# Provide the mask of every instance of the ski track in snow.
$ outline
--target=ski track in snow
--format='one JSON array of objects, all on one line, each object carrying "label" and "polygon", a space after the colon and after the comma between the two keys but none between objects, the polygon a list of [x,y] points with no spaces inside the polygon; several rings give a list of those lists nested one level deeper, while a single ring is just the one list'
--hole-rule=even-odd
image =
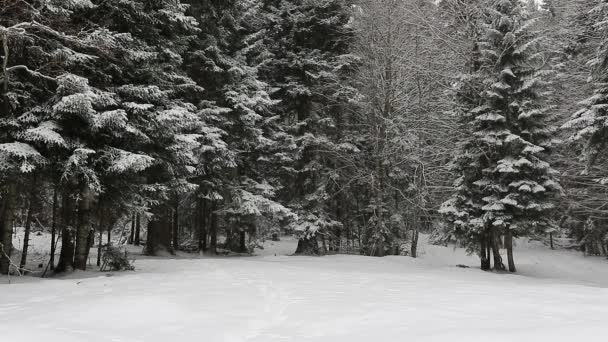
[{"label": "ski track in snow", "polygon": [[[422,256],[417,259],[402,257],[371,258],[358,256],[292,257],[283,255],[295,245],[293,239],[269,245],[255,257],[199,258],[141,258],[136,261],[137,272],[114,273],[110,276],[93,272],[79,272],[63,278],[49,279],[19,278],[16,284],[6,285],[6,277],[0,279],[0,340],[15,342],[44,341],[79,342],[147,342],[194,339],[215,342],[331,341],[335,342],[384,341],[570,341],[577,337],[597,337],[605,335],[605,319],[608,315],[608,261],[565,251],[552,251],[539,244],[519,242],[516,257],[521,273],[516,275],[488,273],[477,270],[477,259],[452,248],[421,245]],[[470,265],[470,269],[456,268],[456,264]]]}]

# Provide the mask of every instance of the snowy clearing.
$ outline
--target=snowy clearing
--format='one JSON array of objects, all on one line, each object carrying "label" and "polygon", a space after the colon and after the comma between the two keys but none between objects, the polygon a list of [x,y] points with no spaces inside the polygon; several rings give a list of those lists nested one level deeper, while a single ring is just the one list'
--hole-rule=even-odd
[{"label": "snowy clearing", "polygon": [[[7,286],[5,277],[0,279],[0,327],[4,341],[103,341],[144,342],[199,339],[217,342],[257,341],[261,342],[284,341],[448,341],[570,341],[575,337],[602,336],[605,332],[605,318],[608,314],[608,264],[605,259],[586,257],[577,252],[552,251],[537,243],[520,242],[517,253],[521,273],[517,275],[488,273],[477,270],[477,258],[467,256],[459,249],[422,245],[423,255],[418,259],[403,257],[372,258],[357,256],[296,257],[283,255],[294,247],[295,240],[288,239],[280,242],[267,242],[267,248],[254,257],[196,258],[138,258],[135,272],[101,274],[97,272],[80,272],[61,279],[12,278],[18,282]],[[469,269],[456,267],[457,263],[467,265]]]}]

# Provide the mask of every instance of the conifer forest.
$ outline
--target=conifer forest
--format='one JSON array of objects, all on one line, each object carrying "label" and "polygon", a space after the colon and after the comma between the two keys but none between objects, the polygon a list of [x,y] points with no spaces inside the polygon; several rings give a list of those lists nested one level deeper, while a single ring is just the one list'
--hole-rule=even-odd
[{"label": "conifer forest", "polygon": [[197,340],[214,342],[503,341],[570,341],[574,338],[602,338],[608,313],[608,0],[0,0],[0,342],[81,342]]}]

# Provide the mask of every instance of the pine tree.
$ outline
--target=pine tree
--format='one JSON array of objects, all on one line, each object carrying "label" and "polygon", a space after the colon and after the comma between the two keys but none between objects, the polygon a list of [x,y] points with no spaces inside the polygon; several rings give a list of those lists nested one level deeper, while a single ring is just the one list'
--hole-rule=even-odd
[{"label": "pine tree", "polygon": [[503,269],[497,239],[504,234],[509,260],[509,270],[515,272],[512,250],[512,238],[542,232],[552,226],[551,212],[554,207],[552,199],[560,188],[555,178],[555,172],[547,161],[547,155],[554,146],[554,129],[550,123],[550,107],[544,106],[542,89],[546,84],[547,71],[541,69],[540,56],[534,48],[542,37],[529,29],[531,22],[526,20],[521,3],[515,0],[498,0],[492,2],[483,25],[483,37],[480,43],[481,68],[478,72],[485,88],[480,96],[480,105],[469,111],[472,138],[465,143],[462,159],[471,158],[466,162],[460,164],[463,177],[455,197],[444,205],[442,212],[447,215],[457,234],[478,252],[486,248],[484,240],[490,245],[494,256],[494,269]]},{"label": "pine tree", "polygon": [[[205,122],[204,112],[207,106],[199,102],[204,90],[185,74],[183,63],[186,51],[200,30],[195,18],[186,14],[189,6],[176,0],[156,1],[93,1],[96,6],[93,11],[78,12],[77,20],[99,29],[99,32],[112,32],[115,36],[114,43],[122,48],[123,64],[114,66],[114,73],[98,80],[105,88],[112,87],[117,94],[117,109],[125,115],[133,129],[121,142],[127,151],[136,151],[152,160],[151,164],[138,170],[125,169],[133,183],[129,186],[134,202],[126,205],[138,212],[150,211],[153,215],[149,225],[147,252],[151,254],[162,248],[172,251],[177,237],[172,237],[173,198],[184,191],[188,192],[196,187],[187,180],[194,174],[198,161],[197,150],[203,147],[205,139],[216,140],[216,131]],[[117,189],[124,185],[114,177],[107,177],[108,188]]]},{"label": "pine tree", "polygon": [[353,32],[350,22],[351,1],[342,0],[318,0],[272,1],[261,0],[259,16],[265,20],[264,43],[257,57],[261,64],[259,69],[263,80],[275,88],[271,95],[274,100],[281,100],[274,111],[280,115],[280,122],[285,132],[289,134],[283,155],[290,165],[284,165],[278,175],[282,180],[285,190],[279,192],[279,197],[290,201],[289,207],[294,208],[299,215],[299,220],[292,225],[301,236],[297,253],[320,254],[316,235],[331,236],[330,231],[337,233],[343,224],[336,219],[340,208],[332,208],[336,202],[333,198],[335,191],[331,188],[337,178],[335,159],[331,157],[339,147],[334,140],[338,135],[344,115],[343,108],[348,96],[339,96],[342,90],[341,75],[352,61],[348,58]]},{"label": "pine tree", "polygon": [[99,52],[99,48],[88,43],[84,37],[74,35],[72,30],[67,28],[66,20],[74,11],[92,6],[90,2],[74,2],[50,1],[34,5],[31,1],[17,0],[4,1],[0,14],[0,41],[2,61],[0,79],[2,83],[0,103],[0,167],[2,174],[0,181],[0,234],[4,248],[0,256],[0,273],[8,273],[8,257],[11,252],[11,236],[15,205],[16,188],[21,180],[28,178],[27,174],[35,174],[30,177],[40,179],[41,174],[52,162],[47,152],[57,147],[65,147],[65,143],[57,131],[58,127],[52,120],[43,120],[40,114],[45,112],[47,101],[51,100],[58,86],[60,76],[75,68],[87,71],[94,54]]},{"label": "pine tree", "polygon": [[[202,219],[197,224],[213,222],[211,246],[216,246],[217,228],[224,228],[227,239],[226,244],[228,248],[240,252],[246,252],[244,244],[246,233],[251,238],[257,234],[257,220],[264,216],[290,216],[290,211],[274,200],[276,188],[281,186],[270,175],[275,154],[282,146],[277,140],[283,139],[285,135],[278,126],[272,109],[277,104],[268,93],[269,85],[259,79],[258,63],[251,56],[256,54],[260,41],[260,28],[254,15],[257,8],[255,1],[217,3],[212,1],[193,2],[189,12],[201,22],[201,30],[187,57],[188,73],[204,89],[209,119],[220,131],[225,144],[210,144],[200,156],[200,169],[194,181],[200,185],[197,196],[207,207],[208,201],[213,208],[210,219]],[[199,203],[199,211],[204,206]]]}]

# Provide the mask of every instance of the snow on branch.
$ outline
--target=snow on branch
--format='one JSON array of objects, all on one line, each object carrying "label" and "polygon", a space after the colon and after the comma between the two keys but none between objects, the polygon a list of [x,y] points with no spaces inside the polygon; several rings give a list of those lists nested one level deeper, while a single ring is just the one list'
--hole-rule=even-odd
[{"label": "snow on branch", "polygon": [[109,172],[121,174],[127,172],[140,172],[145,170],[154,164],[155,159],[151,157],[146,155],[133,153],[119,149],[111,149],[111,155],[113,155],[112,164],[108,169]]}]

